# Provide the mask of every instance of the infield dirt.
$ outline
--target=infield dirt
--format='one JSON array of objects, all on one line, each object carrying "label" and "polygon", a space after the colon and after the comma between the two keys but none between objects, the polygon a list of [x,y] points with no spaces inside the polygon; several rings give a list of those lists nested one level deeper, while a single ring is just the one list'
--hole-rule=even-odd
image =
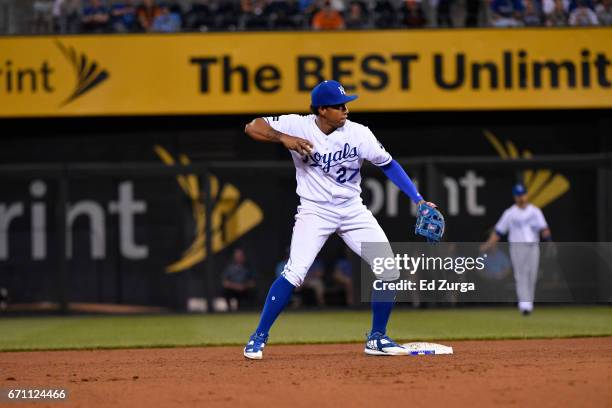
[{"label": "infield dirt", "polygon": [[376,357],[363,355],[363,344],[285,346],[269,344],[263,361],[248,361],[243,358],[241,347],[25,352],[0,353],[0,388],[63,388],[69,390],[68,402],[5,403],[1,406],[120,407],[335,407],[430,407],[434,406],[469,407],[479,406],[597,407],[612,406],[612,337],[579,339],[476,341],[443,342],[454,347],[453,356]]}]

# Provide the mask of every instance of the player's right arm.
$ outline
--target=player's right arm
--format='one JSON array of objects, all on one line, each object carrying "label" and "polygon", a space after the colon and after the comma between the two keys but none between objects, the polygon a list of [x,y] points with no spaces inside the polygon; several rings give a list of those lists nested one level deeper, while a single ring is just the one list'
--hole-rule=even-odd
[{"label": "player's right arm", "polygon": [[492,231],[487,241],[480,246],[480,251],[484,253],[485,252],[486,252],[498,243],[500,239],[500,237],[498,233],[496,230]]},{"label": "player's right arm", "polygon": [[253,139],[257,141],[267,142],[282,143],[287,149],[295,151],[301,155],[305,155],[311,152],[313,147],[312,143],[307,140],[298,137],[292,136],[275,129],[263,118],[256,118],[245,126],[245,133]]},{"label": "player's right arm", "polygon": [[481,252],[485,252],[490,249],[498,243],[502,237],[508,233],[509,225],[509,213],[506,209],[495,226],[494,230],[491,233],[488,240],[480,246]]}]

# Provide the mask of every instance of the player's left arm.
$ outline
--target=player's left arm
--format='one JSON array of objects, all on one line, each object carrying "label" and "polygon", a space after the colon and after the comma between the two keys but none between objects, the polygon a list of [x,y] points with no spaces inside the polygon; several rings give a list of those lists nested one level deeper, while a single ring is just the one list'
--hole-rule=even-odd
[{"label": "player's left arm", "polygon": [[[401,165],[396,160],[392,159],[389,163],[380,167],[386,176],[405,194],[416,204],[420,204],[426,202],[418,191],[416,186]],[[434,203],[428,203],[428,205],[435,207]]]},{"label": "player's left arm", "polygon": [[552,236],[551,231],[549,227],[541,210],[541,209],[538,208],[536,220],[537,224],[537,226],[540,232],[540,236],[543,241],[552,241]]},{"label": "player's left arm", "polygon": [[558,252],[556,246],[552,241],[552,236],[551,231],[547,223],[541,210],[538,207],[538,213],[536,218],[539,229],[540,238],[542,242],[541,247],[543,251],[543,256],[548,259],[553,259],[557,257]]}]

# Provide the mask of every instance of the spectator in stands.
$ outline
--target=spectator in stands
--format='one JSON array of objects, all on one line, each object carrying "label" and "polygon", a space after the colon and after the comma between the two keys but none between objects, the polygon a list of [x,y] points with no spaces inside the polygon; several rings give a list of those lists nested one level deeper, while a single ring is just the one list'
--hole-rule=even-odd
[{"label": "spectator in stands", "polygon": [[496,27],[517,27],[522,25],[522,16],[524,8],[520,0],[493,0],[491,4],[492,14],[492,25]]},{"label": "spectator in stands", "polygon": [[321,306],[325,305],[325,286],[323,280],[325,270],[323,262],[318,258],[316,258],[310,268],[304,280],[304,284],[297,290],[302,293],[302,303],[308,303],[305,300],[309,292],[314,294],[314,305]]},{"label": "spectator in stands", "polygon": [[595,6],[595,11],[600,24],[607,26],[612,26],[612,0],[602,0]]},{"label": "spectator in stands", "polygon": [[313,13],[317,7],[317,1],[315,0],[298,0],[298,9],[300,13],[307,13],[305,14]]},{"label": "spectator in stands", "polygon": [[404,0],[400,12],[401,12],[403,25],[409,28],[420,28],[426,25],[426,20],[421,6],[421,2],[416,0]]},{"label": "spectator in stands", "polygon": [[[427,18],[429,27],[438,27],[438,12],[439,6],[442,0],[423,0],[423,5],[424,5],[423,9]],[[483,1],[488,1],[486,0],[480,0]]]},{"label": "spectator in stands", "polygon": [[47,34],[53,32],[53,0],[35,0],[33,4],[33,33],[38,34]]},{"label": "spectator in stands", "polygon": [[351,29],[366,29],[371,27],[367,13],[366,9],[366,5],[361,1],[352,1],[349,5],[349,9],[345,21],[346,28]]},{"label": "spectator in stands", "polygon": [[352,305],[354,301],[353,290],[353,278],[352,265],[350,259],[350,250],[345,246],[344,253],[337,260],[334,266],[332,277],[332,281],[337,284],[343,289],[345,296],[345,303],[348,305]]},{"label": "spectator in stands", "polygon": [[255,278],[255,274],[247,265],[247,258],[242,248],[236,248],[233,253],[232,260],[225,269],[222,274],[223,295],[229,304],[233,303],[232,299],[236,299],[239,308],[241,303],[247,303],[250,301],[256,285]]},{"label": "spectator in stands", "polygon": [[242,13],[245,14],[260,14],[263,12],[264,6],[263,2],[260,0],[241,0],[240,3],[240,8]]},{"label": "spectator in stands", "polygon": [[317,0],[298,0],[298,10],[303,19],[305,23],[304,28],[310,28],[312,25],[312,21],[315,14],[319,11],[318,2]]},{"label": "spectator in stands", "polygon": [[568,12],[571,14],[578,6],[586,7],[594,11],[595,7],[594,0],[568,0]]},{"label": "spectator in stands", "polygon": [[479,25],[479,21],[481,10],[486,3],[481,0],[467,0],[465,8],[465,24],[463,24],[467,27],[475,27]]},{"label": "spectator in stands", "polygon": [[283,0],[271,0],[266,8],[266,13],[268,16],[270,28],[277,29],[293,29],[303,27],[304,18],[298,10],[298,4],[295,2],[290,2]]},{"label": "spectator in stands", "polygon": [[[417,0],[420,1],[420,5],[424,15],[426,22],[425,27],[436,27],[437,19],[437,14],[438,0]],[[483,1],[479,0],[477,1]]]},{"label": "spectator in stands", "polygon": [[453,22],[451,18],[451,10],[452,0],[439,0],[437,10],[437,25],[440,27],[453,27]]},{"label": "spectator in stands", "polygon": [[[543,12],[545,15],[550,13],[554,10],[556,2],[556,0],[542,0],[542,6]],[[560,3],[562,5],[562,9],[568,12],[569,5],[570,1],[568,0],[561,0]]]},{"label": "spectator in stands", "polygon": [[570,12],[569,19],[569,26],[591,26],[599,24],[597,16],[593,10],[588,7],[588,3],[584,0],[580,0],[576,2],[576,8]]},{"label": "spectator in stands", "polygon": [[523,16],[523,24],[529,27],[542,26],[543,21],[543,17],[539,7],[533,0],[525,0],[525,10]]},{"label": "spectator in stands", "polygon": [[[480,14],[480,3],[488,0],[439,0],[432,2],[431,8],[437,8],[437,18],[438,26],[443,27],[465,27],[466,24],[471,26],[477,24]],[[487,3],[486,10],[481,13],[487,14],[489,8]],[[432,22],[436,22],[436,19],[432,17]]]},{"label": "spectator in stands", "polygon": [[[321,306],[325,305],[325,287],[323,279],[324,275],[324,263],[318,258],[316,258],[305,277],[303,285],[298,288],[294,291],[295,296],[292,303],[292,307],[298,307],[305,303],[311,303],[315,305]],[[288,261],[290,248],[286,248],[285,255],[283,259],[276,264],[275,271],[275,277],[280,277]],[[312,302],[307,301],[312,296]]]},{"label": "spectator in stands", "polygon": [[138,18],[140,27],[142,30],[147,32],[152,30],[153,22],[155,18],[161,13],[160,8],[156,5],[155,0],[143,0],[143,4],[138,8],[137,13]]},{"label": "spectator in stands", "polygon": [[113,4],[110,11],[111,19],[111,26],[113,31],[119,33],[123,33],[136,31],[137,27],[137,17],[136,12],[137,10],[133,0],[124,0]]},{"label": "spectator in stands", "polygon": [[154,19],[152,26],[151,31],[168,33],[177,32],[181,31],[181,26],[182,22],[181,18],[180,13],[172,10],[168,4],[164,3],[159,6],[160,12]]},{"label": "spectator in stands", "polygon": [[342,16],[338,10],[334,9],[331,3],[331,0],[325,0],[322,9],[315,14],[312,21],[312,28],[316,30],[336,30],[345,28],[344,20]]},{"label": "spectator in stands", "polygon": [[346,4],[345,0],[329,0],[331,1],[331,5],[334,10],[336,10],[342,14],[346,11]]},{"label": "spectator in stands", "polygon": [[374,22],[375,27],[379,29],[387,29],[396,28],[398,19],[396,7],[388,0],[376,0],[374,4],[373,14]]},{"label": "spectator in stands", "polygon": [[217,7],[215,11],[215,27],[224,30],[235,31],[239,25],[240,5],[234,2],[221,1],[223,2],[217,3]]},{"label": "spectator in stands", "polygon": [[70,34],[77,33],[80,28],[80,24],[81,0],[55,0],[53,7],[54,31],[61,34]]},{"label": "spectator in stands", "polygon": [[101,0],[90,0],[89,5],[83,8],[81,20],[81,31],[87,33],[103,33],[108,31],[110,16],[109,10]]},{"label": "spectator in stands", "polygon": [[545,25],[551,27],[563,26],[567,26],[568,22],[568,14],[567,10],[568,4],[562,0],[548,0],[544,2],[545,21]]},{"label": "spectator in stands", "polygon": [[490,5],[490,0],[480,0],[478,18],[478,27],[485,27],[489,25],[492,20],[492,11]]},{"label": "spectator in stands", "polygon": [[197,31],[207,31],[214,26],[214,15],[208,4],[208,0],[193,0],[190,9],[185,16],[185,27],[190,30]]},{"label": "spectator in stands", "polygon": [[263,29],[268,28],[269,22],[268,16],[266,12],[267,2],[266,0],[241,0],[241,14],[239,22],[239,27],[242,29]]}]

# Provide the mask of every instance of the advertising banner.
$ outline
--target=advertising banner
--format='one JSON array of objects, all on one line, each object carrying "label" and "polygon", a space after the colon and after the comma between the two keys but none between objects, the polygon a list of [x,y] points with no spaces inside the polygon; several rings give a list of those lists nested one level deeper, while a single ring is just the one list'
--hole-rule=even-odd
[{"label": "advertising banner", "polygon": [[585,28],[560,30],[523,29],[503,30],[369,31],[329,33],[215,33],[197,34],[29,37],[0,39],[0,117],[104,115],[161,115],[307,112],[311,88],[325,78],[342,82],[347,93],[356,93],[361,97],[350,106],[355,111],[469,110],[587,108],[612,108],[612,28]]}]

